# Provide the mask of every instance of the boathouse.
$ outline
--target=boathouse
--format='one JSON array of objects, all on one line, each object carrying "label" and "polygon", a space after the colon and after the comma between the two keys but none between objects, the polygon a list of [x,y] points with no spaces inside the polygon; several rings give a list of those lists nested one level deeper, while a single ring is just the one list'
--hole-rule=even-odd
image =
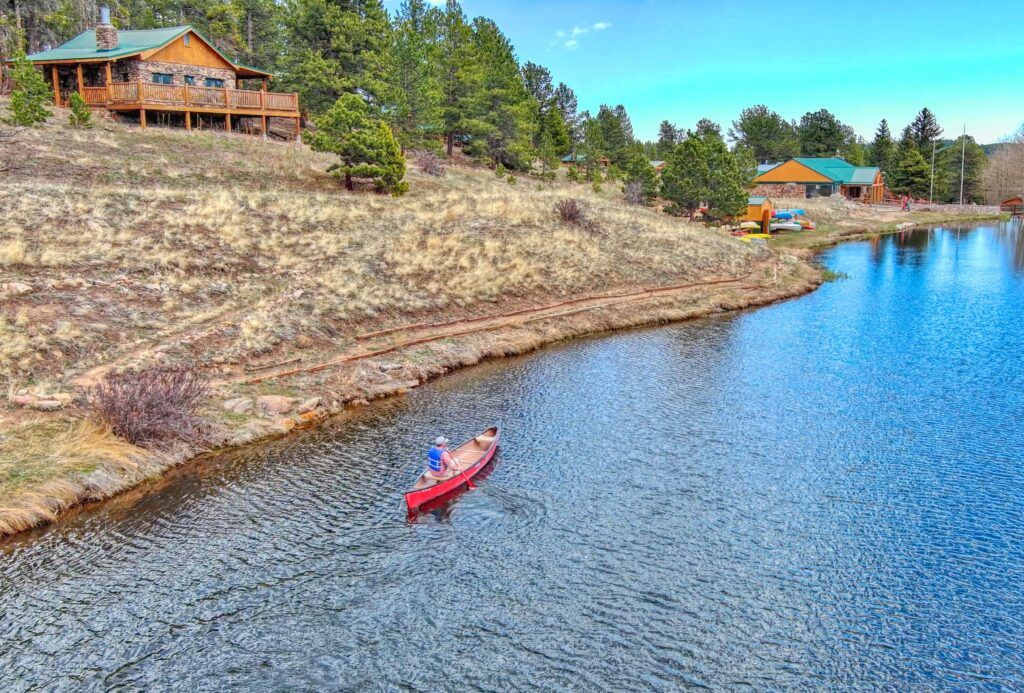
[{"label": "boathouse", "polygon": [[1014,215],[1024,215],[1024,196],[1016,196],[1003,200],[1000,204],[1000,210],[1004,212],[1008,212]]},{"label": "boathouse", "polygon": [[55,105],[66,106],[71,93],[77,92],[90,107],[111,111],[138,121],[140,127],[146,127],[148,117],[158,113],[162,121],[188,129],[208,123],[217,129],[266,132],[285,118],[283,131],[293,136],[298,136],[301,122],[297,94],[268,91],[272,73],[230,60],[190,25],[148,30],[119,30],[110,24],[109,9],[102,6],[99,25],[82,33],[58,47],[29,55],[28,59],[41,68],[52,85]]},{"label": "boathouse", "polygon": [[750,196],[748,200],[746,213],[741,217],[740,221],[751,221],[761,224],[766,233],[774,213],[774,207],[772,202],[769,198],[761,196]]},{"label": "boathouse", "polygon": [[848,199],[873,203],[882,203],[884,196],[884,183],[879,167],[854,166],[840,157],[820,158],[798,157],[758,172],[754,179],[755,187],[754,194],[779,197],[813,197],[839,194]]}]

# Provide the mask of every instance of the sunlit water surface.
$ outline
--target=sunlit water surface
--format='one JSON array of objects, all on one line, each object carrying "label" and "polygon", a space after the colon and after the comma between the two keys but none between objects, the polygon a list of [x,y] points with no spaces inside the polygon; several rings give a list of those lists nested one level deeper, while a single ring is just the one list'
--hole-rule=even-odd
[{"label": "sunlit water surface", "polygon": [[[795,301],[743,314],[583,340],[465,371],[314,433],[202,462],[146,494],[136,494],[8,544],[0,557],[0,688],[6,691],[126,688],[209,690],[465,689],[822,688],[1024,688],[1024,231],[1008,223],[909,234],[838,247],[822,259],[850,277]],[[503,446],[493,473],[444,509],[408,522],[401,501],[436,433],[463,438],[495,422],[504,427]]]}]

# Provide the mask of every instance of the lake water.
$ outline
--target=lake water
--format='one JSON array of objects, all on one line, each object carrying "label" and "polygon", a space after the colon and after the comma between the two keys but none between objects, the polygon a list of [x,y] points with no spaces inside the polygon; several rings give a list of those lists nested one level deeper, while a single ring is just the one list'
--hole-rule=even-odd
[{"label": "lake water", "polygon": [[[135,688],[206,690],[676,689],[690,686],[770,688],[1023,688],[1024,672],[1024,229],[995,223],[918,232],[839,247],[822,256],[827,265],[850,276],[807,296],[757,311],[582,340],[461,372],[312,433],[202,462],[174,475],[157,490],[119,500],[7,544],[0,556],[0,688],[6,691]],[[495,422],[503,426],[502,448],[491,475],[442,509],[408,521],[401,499],[439,431],[460,440]]]}]

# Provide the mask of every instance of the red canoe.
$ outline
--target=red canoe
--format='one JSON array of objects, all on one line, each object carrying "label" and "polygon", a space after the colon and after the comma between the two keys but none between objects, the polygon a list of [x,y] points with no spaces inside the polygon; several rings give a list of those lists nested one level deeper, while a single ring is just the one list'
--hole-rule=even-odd
[{"label": "red canoe", "polygon": [[462,468],[462,472],[440,481],[426,475],[426,471],[420,476],[413,488],[404,495],[409,510],[414,510],[424,503],[452,492],[469,483],[470,479],[482,470],[493,458],[498,446],[500,434],[498,427],[490,427],[479,435],[451,450],[452,455]]}]

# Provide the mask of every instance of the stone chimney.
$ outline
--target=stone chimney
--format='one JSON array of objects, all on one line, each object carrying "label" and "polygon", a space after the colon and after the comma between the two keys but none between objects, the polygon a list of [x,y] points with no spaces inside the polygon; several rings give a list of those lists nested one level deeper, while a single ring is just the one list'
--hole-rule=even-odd
[{"label": "stone chimney", "polygon": [[97,50],[111,50],[116,49],[119,45],[118,31],[110,22],[110,12],[108,6],[100,6],[100,22],[95,30]]}]

